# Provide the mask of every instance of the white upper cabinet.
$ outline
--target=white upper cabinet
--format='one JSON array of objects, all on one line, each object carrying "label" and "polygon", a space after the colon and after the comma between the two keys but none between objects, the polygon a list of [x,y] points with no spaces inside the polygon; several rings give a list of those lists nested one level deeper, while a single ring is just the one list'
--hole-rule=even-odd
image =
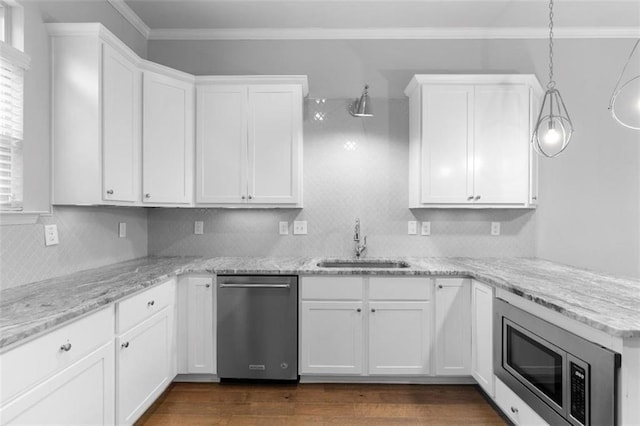
[{"label": "white upper cabinet", "polygon": [[427,207],[531,207],[537,203],[537,160],[531,148],[529,139],[538,99],[543,92],[536,78],[530,75],[415,75],[405,92],[410,99],[410,208]]},{"label": "white upper cabinet", "polygon": [[[190,204],[193,198],[194,110],[194,82],[192,76],[173,71],[164,70],[154,71],[145,69],[143,75],[143,127],[142,150],[142,201],[146,204],[154,205],[171,204]],[[151,63],[145,63],[146,67],[155,68]]]},{"label": "white upper cabinet", "polygon": [[307,93],[307,81],[305,76],[290,76],[266,77],[237,77],[229,78],[207,77],[197,78],[196,193],[196,204],[235,207],[302,207],[302,120],[303,98]]},{"label": "white upper cabinet", "polygon": [[84,205],[100,204],[133,205],[140,200],[141,87],[141,73],[137,67],[139,58],[98,24],[86,24],[81,27],[65,24],[47,24],[52,37],[52,101],[53,177],[53,203]]}]

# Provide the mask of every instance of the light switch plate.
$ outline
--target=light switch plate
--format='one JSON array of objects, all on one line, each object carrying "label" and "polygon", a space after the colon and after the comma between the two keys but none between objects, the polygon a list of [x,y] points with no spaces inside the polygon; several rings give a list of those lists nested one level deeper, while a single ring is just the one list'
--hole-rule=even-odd
[{"label": "light switch plate", "polygon": [[282,235],[288,235],[288,222],[286,221],[280,221],[279,224],[279,234]]},{"label": "light switch plate", "polygon": [[197,235],[203,235],[204,225],[203,221],[195,221],[194,224],[194,234]]},{"label": "light switch plate", "polygon": [[501,232],[501,226],[500,222],[491,222],[491,235],[494,236],[499,236]]},{"label": "light switch plate", "polygon": [[293,230],[294,235],[306,235],[307,233],[307,221],[294,221]]},{"label": "light switch plate", "polygon": [[46,225],[44,226],[45,234],[45,245],[48,246],[55,245],[59,244],[57,225],[53,224],[51,225]]},{"label": "light switch plate", "polygon": [[432,235],[431,234],[431,223],[428,221],[423,221],[421,224],[421,235],[426,236]]},{"label": "light switch plate", "polygon": [[408,234],[411,235],[417,235],[417,221],[408,221]]},{"label": "light switch plate", "polygon": [[125,238],[126,236],[126,224],[125,222],[121,222],[120,224],[119,222],[119,238]]}]

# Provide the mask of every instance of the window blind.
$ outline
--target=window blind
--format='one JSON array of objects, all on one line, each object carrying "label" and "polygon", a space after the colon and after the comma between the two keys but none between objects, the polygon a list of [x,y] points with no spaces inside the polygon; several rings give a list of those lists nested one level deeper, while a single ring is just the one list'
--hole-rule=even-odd
[{"label": "window blind", "polygon": [[21,210],[23,197],[22,155],[23,151],[23,117],[24,69],[3,56],[0,56],[0,210]]}]

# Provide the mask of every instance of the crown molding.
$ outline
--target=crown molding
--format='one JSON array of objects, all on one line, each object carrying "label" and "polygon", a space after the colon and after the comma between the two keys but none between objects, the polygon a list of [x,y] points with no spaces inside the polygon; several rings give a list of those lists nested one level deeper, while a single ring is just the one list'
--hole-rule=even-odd
[{"label": "crown molding", "polygon": [[142,35],[145,39],[149,39],[150,34],[151,30],[137,14],[126,4],[124,0],[106,0]]},{"label": "crown molding", "polygon": [[[435,28],[364,28],[358,29],[340,28],[246,28],[210,29],[151,29],[148,39],[153,40],[302,40],[374,40],[378,39],[395,40],[424,39],[462,39],[545,39],[549,36],[547,27],[473,27]],[[640,27],[572,27],[554,29],[554,37],[567,39],[610,38],[640,38]]]}]

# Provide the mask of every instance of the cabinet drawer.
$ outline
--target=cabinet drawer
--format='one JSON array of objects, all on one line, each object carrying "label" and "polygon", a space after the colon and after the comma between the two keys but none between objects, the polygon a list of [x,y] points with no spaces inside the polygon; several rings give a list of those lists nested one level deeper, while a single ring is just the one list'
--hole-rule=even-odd
[{"label": "cabinet drawer", "polygon": [[363,296],[363,277],[324,276],[322,277],[303,277],[301,281],[301,289],[300,293],[302,299],[325,300],[362,300]]},{"label": "cabinet drawer", "polygon": [[113,338],[114,324],[114,312],[112,306],[86,317],[78,320],[18,347],[0,356],[0,390],[0,405],[48,377],[53,373],[70,365]]},{"label": "cabinet drawer", "polygon": [[505,415],[517,425],[548,425],[548,423],[543,419],[523,401],[506,385],[500,380],[496,378],[495,381],[495,393],[496,403]]},{"label": "cabinet drawer", "polygon": [[415,301],[432,299],[433,284],[431,278],[414,277],[371,277],[369,280],[369,300],[408,300]]},{"label": "cabinet drawer", "polygon": [[174,303],[175,297],[175,279],[170,279],[164,283],[146,290],[117,304],[118,309],[117,313],[118,323],[117,332],[122,333],[158,312],[164,307]]}]

